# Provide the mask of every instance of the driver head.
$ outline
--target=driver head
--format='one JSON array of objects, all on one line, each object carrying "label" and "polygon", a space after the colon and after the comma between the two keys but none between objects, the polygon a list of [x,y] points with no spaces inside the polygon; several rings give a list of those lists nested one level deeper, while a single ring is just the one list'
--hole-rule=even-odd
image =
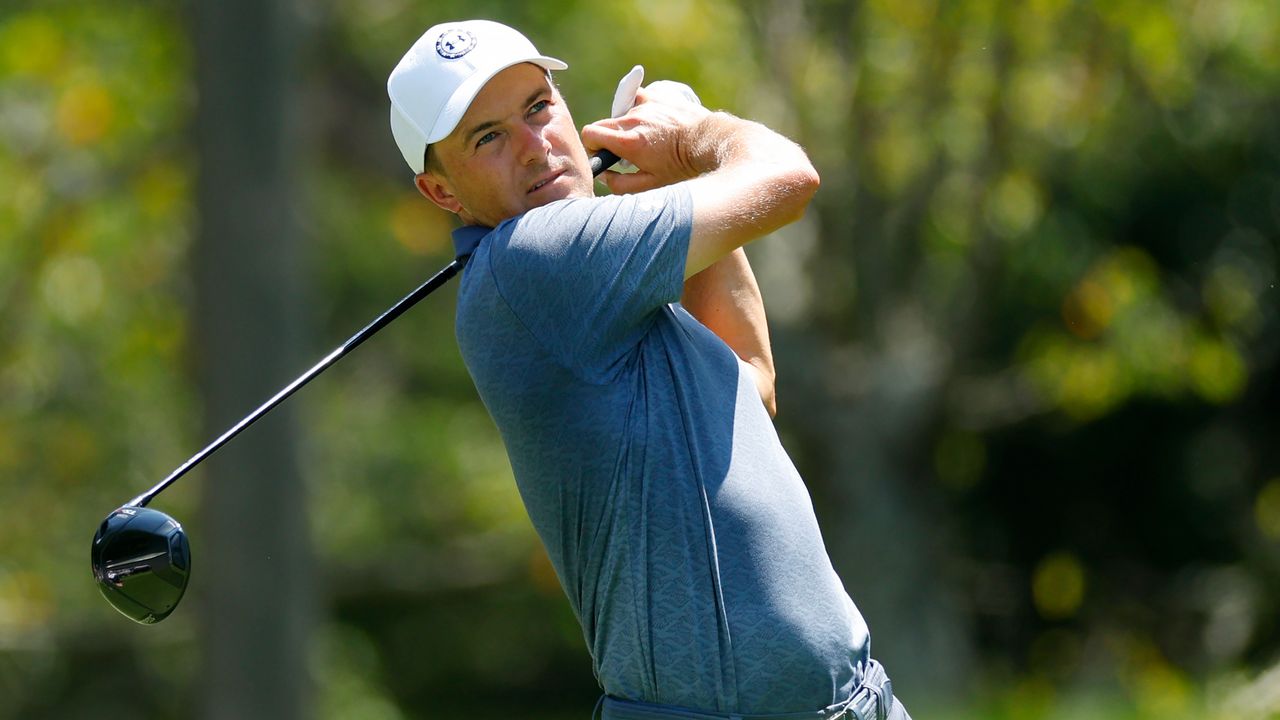
[{"label": "driver head", "polygon": [[151,624],[161,621],[172,612],[183,595],[190,576],[190,552],[187,538],[180,524],[164,513],[141,507],[123,507],[114,511],[103,521],[94,537],[91,553],[91,561],[95,579],[102,594],[119,612],[140,623]]}]

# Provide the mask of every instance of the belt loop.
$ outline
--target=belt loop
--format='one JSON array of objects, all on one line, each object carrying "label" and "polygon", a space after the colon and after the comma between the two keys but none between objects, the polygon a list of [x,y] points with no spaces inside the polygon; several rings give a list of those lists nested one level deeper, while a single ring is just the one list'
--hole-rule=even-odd
[{"label": "belt loop", "polygon": [[887,720],[893,698],[890,681],[880,664],[871,658],[865,666],[860,685],[847,708],[856,720]]},{"label": "belt loop", "polygon": [[867,688],[876,696],[876,720],[887,720],[888,709],[885,703],[885,696],[883,686],[876,686],[868,685]]}]

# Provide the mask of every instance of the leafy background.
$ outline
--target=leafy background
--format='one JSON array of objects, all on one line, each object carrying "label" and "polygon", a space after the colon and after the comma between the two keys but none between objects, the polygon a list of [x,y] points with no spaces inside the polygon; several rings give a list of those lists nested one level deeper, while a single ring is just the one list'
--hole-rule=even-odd
[{"label": "leafy background", "polygon": [[[1270,0],[963,0],[693,0],[423,3],[389,0],[266,3],[284,26],[288,205],[237,211],[283,218],[297,235],[289,326],[276,347],[248,343],[199,319],[222,296],[255,297],[254,277],[202,276],[228,242],[207,230],[210,188],[200,170],[216,165],[196,130],[215,113],[202,67],[245,48],[198,51],[200,33],[235,3],[14,1],[0,7],[0,560],[0,718],[227,717],[227,676],[250,673],[246,715],[337,718],[586,717],[598,695],[580,633],[524,514],[499,440],[462,367],[452,337],[452,292],[439,292],[293,400],[293,436],[266,422],[257,429],[296,456],[303,532],[289,533],[304,581],[261,596],[289,624],[304,607],[294,662],[268,662],[251,648],[212,653],[228,588],[201,565],[228,545],[206,509],[238,473],[231,461],[211,460],[156,502],[187,525],[197,561],[189,599],[166,623],[143,629],[119,618],[95,592],[85,560],[91,533],[106,511],[150,485],[255,404],[221,402],[207,376],[229,358],[286,358],[278,375],[263,369],[244,397],[262,399],[449,260],[449,221],[418,196],[386,129],[385,75],[426,26],[448,19],[486,16],[515,25],[572,67],[558,78],[580,125],[606,113],[614,84],[633,64],[694,86],[706,104],[769,123],[809,149],[824,183],[805,221],[749,248],[768,304],[779,368],[779,430],[810,487],[832,558],[874,631],[875,649],[916,718],[1255,718],[1280,716],[1280,457],[1277,284],[1280,215],[1280,6]],[[262,552],[244,561],[280,570],[262,531],[273,519],[246,504],[237,536]],[[251,693],[296,686],[305,690],[267,714]]]}]

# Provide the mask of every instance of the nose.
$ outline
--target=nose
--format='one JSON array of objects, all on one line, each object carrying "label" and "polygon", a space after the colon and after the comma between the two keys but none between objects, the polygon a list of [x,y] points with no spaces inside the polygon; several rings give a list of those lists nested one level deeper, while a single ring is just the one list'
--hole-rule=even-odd
[{"label": "nose", "polygon": [[546,158],[550,151],[551,145],[545,134],[545,126],[522,123],[515,133],[517,144],[518,158],[522,165],[527,165],[537,162]]}]

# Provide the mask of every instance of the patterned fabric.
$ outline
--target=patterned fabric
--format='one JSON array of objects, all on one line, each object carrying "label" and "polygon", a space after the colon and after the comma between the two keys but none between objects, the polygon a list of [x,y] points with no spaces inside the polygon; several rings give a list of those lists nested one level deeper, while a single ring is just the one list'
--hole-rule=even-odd
[{"label": "patterned fabric", "polygon": [[710,713],[675,707],[623,700],[606,696],[602,697],[593,716],[605,720],[911,720],[905,709],[894,697],[891,683],[879,662],[871,661],[864,672],[862,681],[853,695],[843,703],[821,710],[798,713],[758,715],[746,715],[738,713]]},{"label": "patterned fabric", "polygon": [[783,448],[751,378],[733,352],[678,304],[692,220],[691,198],[683,188],[669,188],[636,195],[559,201],[506,221],[494,229],[464,228],[454,234],[459,255],[472,254],[458,291],[457,336],[464,360],[507,448],[520,493],[579,621],[602,688],[615,697],[715,711],[771,713],[820,709],[848,698],[855,689],[870,646],[866,626],[829,562],[805,486]]}]

